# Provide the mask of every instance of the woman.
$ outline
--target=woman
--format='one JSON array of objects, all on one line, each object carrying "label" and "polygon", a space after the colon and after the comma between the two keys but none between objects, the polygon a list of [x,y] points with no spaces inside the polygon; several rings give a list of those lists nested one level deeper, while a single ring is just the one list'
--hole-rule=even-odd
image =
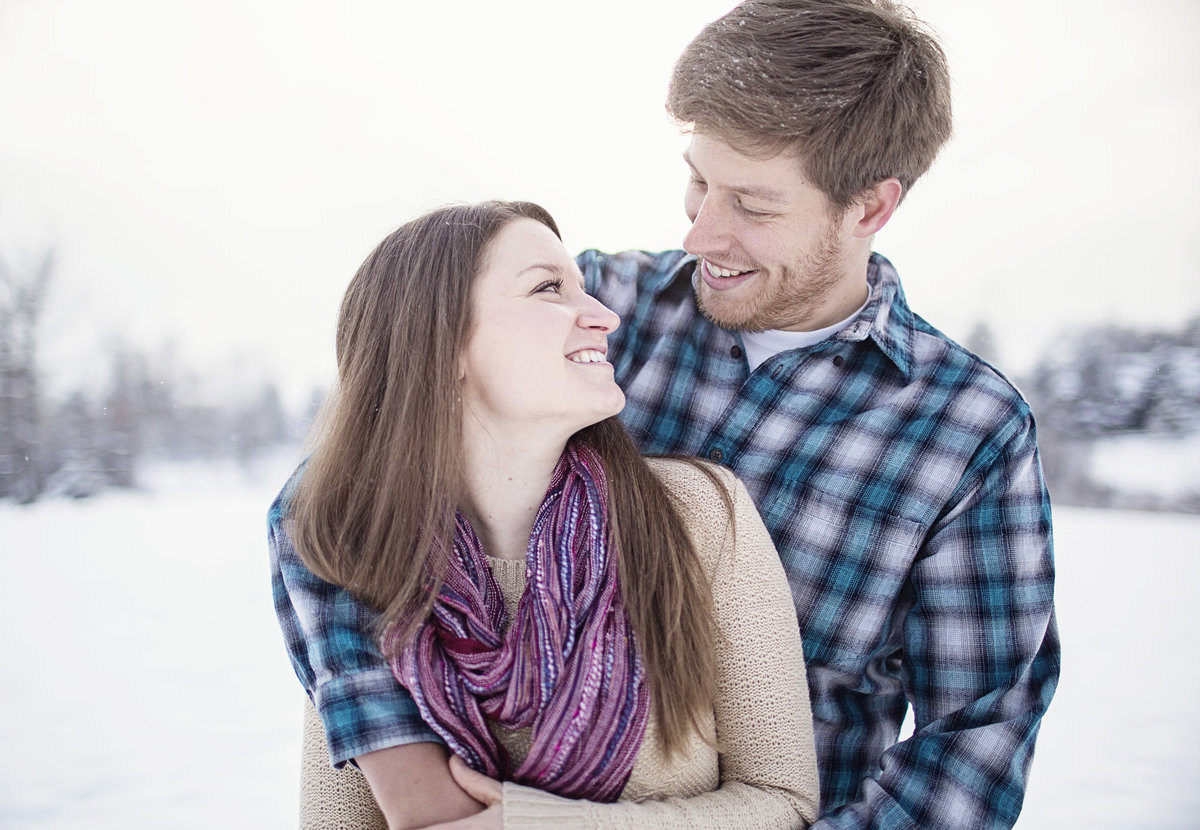
[{"label": "woman", "polygon": [[[799,633],[782,569],[748,494],[732,475],[691,461],[641,459],[615,416],[625,404],[606,356],[606,335],[620,324],[615,315],[588,294],[550,216],[535,204],[493,202],[437,210],[394,231],[368,258],[346,291],[337,330],[339,380],[314,451],[273,517],[272,545],[292,544],[310,571],[375,610],[382,652],[428,724],[455,754],[449,765],[428,760],[400,769],[368,753],[356,758],[391,828],[486,810],[460,826],[797,827],[816,818],[817,780]],[[306,779],[305,798],[336,789],[339,774],[325,766],[326,776]],[[277,579],[276,607],[288,602],[286,580]]]}]

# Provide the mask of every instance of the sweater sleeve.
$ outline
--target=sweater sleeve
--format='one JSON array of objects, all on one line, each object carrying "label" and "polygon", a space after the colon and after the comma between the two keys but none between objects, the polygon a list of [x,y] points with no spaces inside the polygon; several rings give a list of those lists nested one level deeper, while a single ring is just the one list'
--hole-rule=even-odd
[{"label": "sweater sleeve", "polygon": [[503,785],[504,826],[510,830],[562,826],[603,829],[630,828],[797,828],[813,822],[817,814],[818,784],[811,717],[799,630],[786,579],[772,542],[743,484],[725,473],[735,508],[734,534],[728,533],[727,514],[707,477],[691,468],[672,472],[668,484],[678,491],[689,528],[712,573],[718,690],[714,711],[720,755],[720,786],[717,790],[687,798],[602,803],[564,798],[509,782]]}]

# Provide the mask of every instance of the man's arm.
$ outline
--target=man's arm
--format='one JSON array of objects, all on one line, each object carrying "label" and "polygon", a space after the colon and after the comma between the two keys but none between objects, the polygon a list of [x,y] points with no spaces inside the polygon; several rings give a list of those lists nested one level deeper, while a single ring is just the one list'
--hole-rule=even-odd
[{"label": "man's arm", "polygon": [[1018,819],[1039,725],[1056,687],[1061,659],[1053,606],[1054,573],[1049,503],[1041,472],[1031,418],[1027,415],[1013,421],[976,454],[951,505],[929,532],[910,577],[914,601],[903,622],[903,672],[907,694],[914,707],[915,735],[883,753],[881,777],[864,782],[859,799],[827,814],[815,828],[1008,828]]},{"label": "man's arm", "polygon": [[389,830],[406,830],[454,820],[480,812],[484,807],[465,793],[455,781],[449,771],[447,749],[440,744],[420,742],[370,752],[355,759],[367,780],[375,799],[387,821]]},{"label": "man's arm", "polygon": [[427,728],[409,694],[395,679],[372,633],[376,615],[339,587],[321,580],[304,565],[286,531],[285,506],[290,484],[271,507],[268,528],[274,604],[294,670],[321,717],[332,764],[339,768],[352,759],[361,767],[391,827],[411,827],[467,815],[481,809],[452,780],[446,762],[446,752],[435,733]]}]

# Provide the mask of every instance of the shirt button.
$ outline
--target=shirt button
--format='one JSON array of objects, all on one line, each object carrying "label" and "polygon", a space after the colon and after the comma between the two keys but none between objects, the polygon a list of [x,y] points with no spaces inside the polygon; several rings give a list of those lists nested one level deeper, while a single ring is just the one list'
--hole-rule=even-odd
[{"label": "shirt button", "polygon": [[716,463],[722,462],[724,455],[723,451],[718,448],[711,450],[708,455],[710,460]]},{"label": "shirt button", "polygon": [[844,356],[838,355],[833,358],[833,363],[835,367],[841,367],[844,362]]},{"label": "shirt button", "polygon": [[743,353],[741,348],[737,345],[732,345],[730,352],[732,357],[736,359],[740,358]]}]

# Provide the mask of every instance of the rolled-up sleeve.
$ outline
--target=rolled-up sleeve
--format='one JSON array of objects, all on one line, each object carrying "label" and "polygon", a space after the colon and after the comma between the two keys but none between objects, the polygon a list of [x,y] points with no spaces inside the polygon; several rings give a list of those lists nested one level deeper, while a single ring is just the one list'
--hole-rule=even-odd
[{"label": "rolled-up sleeve", "polygon": [[319,578],[303,564],[287,532],[286,503],[296,479],[295,475],[272,505],[267,521],[274,606],[293,668],[324,723],[330,756],[335,768],[364,753],[417,741],[441,741],[424,723],[413,700],[395,678],[382,655],[372,629],[377,616],[341,588]]}]

